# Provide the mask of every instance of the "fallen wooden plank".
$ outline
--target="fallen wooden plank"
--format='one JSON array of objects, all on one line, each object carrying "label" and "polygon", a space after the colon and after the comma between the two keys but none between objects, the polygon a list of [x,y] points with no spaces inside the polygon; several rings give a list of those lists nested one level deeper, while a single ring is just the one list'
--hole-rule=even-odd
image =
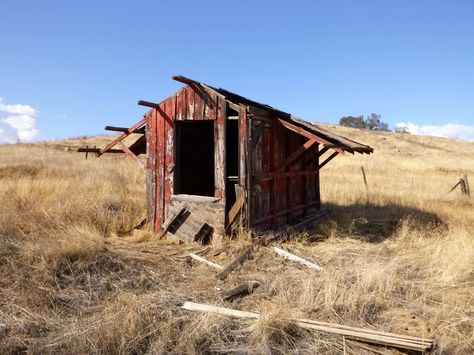
[{"label": "fallen wooden plank", "polygon": [[222,298],[225,300],[229,301],[233,300],[237,298],[246,296],[252,293],[255,289],[259,287],[259,283],[254,281],[244,283],[230,290],[222,292]]},{"label": "fallen wooden plank", "polygon": [[235,190],[237,194],[237,197],[235,202],[231,208],[227,216],[227,225],[228,225],[232,224],[235,218],[238,214],[244,204],[245,200],[245,198],[243,190],[240,186],[238,188],[236,185]]},{"label": "fallen wooden plank", "polygon": [[193,259],[206,264],[210,266],[219,270],[222,270],[223,268],[224,267],[220,265],[207,260],[204,258],[197,255],[193,253],[190,253],[189,256]]},{"label": "fallen wooden plank", "polygon": [[[367,343],[385,346],[389,346],[401,349],[412,350],[421,352],[429,350],[433,345],[433,340],[389,333],[375,334],[368,330],[353,327],[343,326],[336,324],[324,323],[325,325],[315,324],[318,322],[308,319],[290,318],[295,324],[303,328],[333,334],[342,335],[348,339],[355,340]],[[181,308],[188,310],[212,313],[240,318],[258,319],[260,313],[243,311],[210,305],[190,302],[185,302]]]},{"label": "fallen wooden plank", "polygon": [[317,271],[322,271],[323,269],[322,267],[318,265],[301,258],[284,250],[277,247],[274,247],[274,251],[279,255],[286,259],[299,263],[309,268],[313,269]]},{"label": "fallen wooden plank", "polygon": [[218,279],[223,280],[227,278],[228,274],[238,267],[241,263],[250,257],[251,253],[251,248],[247,248],[244,252],[240,254],[237,258],[224,268],[217,276]]}]

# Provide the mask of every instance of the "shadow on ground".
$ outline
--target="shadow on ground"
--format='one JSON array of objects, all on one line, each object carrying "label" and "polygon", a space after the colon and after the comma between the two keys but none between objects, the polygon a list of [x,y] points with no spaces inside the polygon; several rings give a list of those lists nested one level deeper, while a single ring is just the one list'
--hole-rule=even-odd
[{"label": "shadow on ground", "polygon": [[323,208],[329,209],[330,213],[328,217],[312,230],[310,234],[315,234],[316,239],[329,237],[329,229],[338,228],[338,234],[350,236],[369,242],[376,243],[381,242],[392,236],[399,226],[402,221],[409,218],[412,226],[420,229],[431,228],[443,228],[445,225],[437,215],[433,213],[410,207],[393,204],[384,205],[364,204],[360,203],[346,206],[342,206],[334,204],[324,204]]}]

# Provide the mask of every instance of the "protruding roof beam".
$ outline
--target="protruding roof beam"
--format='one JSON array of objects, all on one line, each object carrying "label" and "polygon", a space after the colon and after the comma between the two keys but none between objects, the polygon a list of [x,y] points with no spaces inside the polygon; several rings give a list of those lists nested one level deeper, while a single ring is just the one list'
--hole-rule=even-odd
[{"label": "protruding roof beam", "polygon": [[339,153],[344,154],[344,150],[342,148],[336,147],[330,142],[306,130],[302,128],[292,124],[282,119],[278,118],[275,120],[288,129],[305,137],[309,139],[313,139],[317,142],[324,145],[332,146],[333,147],[329,147]]},{"label": "protruding roof beam", "polygon": [[320,169],[326,165],[328,163],[335,157],[339,154],[338,152],[334,152],[328,157],[319,165],[319,169]]},{"label": "protruding roof beam", "polygon": [[[128,132],[129,130],[129,128],[124,127],[106,126],[105,126],[104,130],[119,132]],[[140,128],[135,131],[130,133],[134,133],[143,134],[146,132]]]}]

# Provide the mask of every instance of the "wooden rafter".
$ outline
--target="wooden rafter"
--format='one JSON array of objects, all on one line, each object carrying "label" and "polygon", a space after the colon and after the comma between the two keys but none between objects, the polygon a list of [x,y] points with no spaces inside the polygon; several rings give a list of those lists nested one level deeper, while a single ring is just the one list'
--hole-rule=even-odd
[{"label": "wooden rafter", "polygon": [[288,157],[283,161],[279,163],[277,163],[274,169],[275,171],[281,168],[290,164],[300,157],[301,155],[316,144],[318,142],[314,139],[309,139],[308,141],[304,143],[301,147],[294,152]]},{"label": "wooden rafter", "polygon": [[135,154],[121,141],[117,142],[117,143],[122,150],[133,160],[142,168],[144,168],[143,164]]},{"label": "wooden rafter", "polygon": [[337,152],[332,153],[329,157],[328,157],[319,165],[319,169],[320,169],[326,165],[328,163],[335,157],[340,153]]},{"label": "wooden rafter", "polygon": [[341,148],[336,146],[330,142],[302,128],[292,124],[282,119],[276,117],[276,121],[288,129],[296,133],[309,139],[313,139],[317,142],[323,145],[327,146],[332,149],[339,153],[344,154],[344,149]]},{"label": "wooden rafter", "polygon": [[[209,102],[211,108],[214,108],[216,105],[216,103],[212,97],[203,89],[203,85],[200,83],[194,80],[185,77],[181,75],[177,75],[179,76],[173,76],[172,79],[183,83],[188,85],[193,88],[196,93],[205,101]],[[215,93],[220,95],[218,96],[224,96],[219,93]],[[205,87],[210,89],[208,86]]]},{"label": "wooden rafter", "polygon": [[109,143],[103,148],[100,150],[98,154],[99,156],[105,153],[113,147],[131,134],[135,132],[135,131],[146,123],[146,118],[141,119],[141,120],[121,134],[121,135]]}]

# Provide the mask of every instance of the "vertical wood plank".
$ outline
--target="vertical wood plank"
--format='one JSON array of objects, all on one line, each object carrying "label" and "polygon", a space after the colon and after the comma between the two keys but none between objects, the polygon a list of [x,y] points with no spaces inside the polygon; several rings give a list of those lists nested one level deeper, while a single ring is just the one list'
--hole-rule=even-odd
[{"label": "vertical wood plank", "polygon": [[174,166],[174,128],[173,126],[175,118],[177,96],[171,96],[165,103],[165,113],[167,117],[164,124],[164,135],[165,139],[164,142],[165,146],[164,169],[164,221],[168,216],[168,208],[173,188]]},{"label": "vertical wood plank", "polygon": [[319,153],[320,143],[316,144],[315,151],[314,168],[317,173],[314,175],[315,191],[315,200],[317,203],[317,208],[319,211],[320,207],[320,187],[319,166]]},{"label": "vertical wood plank", "polygon": [[217,115],[214,126],[214,132],[215,152],[214,156],[215,160],[215,196],[221,199],[225,199],[225,131],[226,103],[224,99],[220,97],[216,97],[217,103]]},{"label": "vertical wood plank", "polygon": [[278,142],[276,133],[276,124],[272,121],[271,134],[271,140],[270,144],[271,148],[271,154],[272,160],[271,171],[273,172],[273,176],[271,196],[271,206],[273,214],[272,221],[272,230],[276,230],[278,225],[277,224],[278,200],[277,198],[278,188],[278,181],[276,173],[277,156],[276,155],[278,148],[277,146]]},{"label": "vertical wood plank", "polygon": [[150,227],[155,231],[156,219],[156,154],[157,150],[156,139],[156,110],[150,110],[147,115],[146,127],[147,151],[147,163],[146,168],[147,174],[147,219]]},{"label": "vertical wood plank", "polygon": [[[156,164],[156,180],[155,187],[156,185],[155,202],[156,207],[155,218],[155,232],[160,232],[163,221],[164,213],[164,163],[165,141],[164,131],[165,118],[155,109],[157,119],[156,125],[157,127],[156,132],[157,148],[156,157],[157,155]],[[163,102],[160,106],[161,110],[166,110]]]}]

